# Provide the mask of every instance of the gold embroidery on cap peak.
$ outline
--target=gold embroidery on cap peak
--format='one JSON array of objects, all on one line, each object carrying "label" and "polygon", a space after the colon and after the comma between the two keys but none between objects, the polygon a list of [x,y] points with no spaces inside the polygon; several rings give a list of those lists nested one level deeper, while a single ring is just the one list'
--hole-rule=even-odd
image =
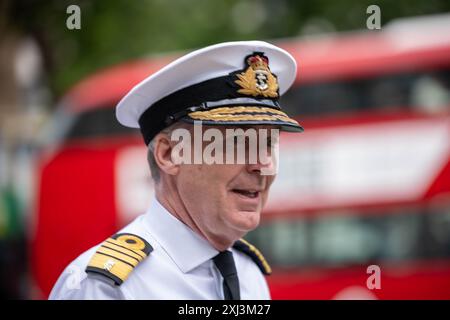
[{"label": "gold embroidery on cap peak", "polygon": [[187,114],[189,117],[195,120],[213,121],[217,122],[230,121],[238,122],[253,121],[283,121],[298,125],[298,122],[290,118],[282,111],[269,108],[253,107],[246,107],[225,107],[213,109],[206,111],[198,111]]}]

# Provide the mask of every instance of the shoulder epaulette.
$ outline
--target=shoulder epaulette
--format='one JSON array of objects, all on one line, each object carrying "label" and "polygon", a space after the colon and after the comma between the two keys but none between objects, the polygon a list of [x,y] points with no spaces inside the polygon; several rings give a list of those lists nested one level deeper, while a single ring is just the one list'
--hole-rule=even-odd
[{"label": "shoulder epaulette", "polygon": [[240,239],[234,243],[233,248],[234,248],[246,254],[251,257],[253,261],[257,264],[261,271],[266,275],[270,275],[272,271],[270,266],[260,251],[254,246],[245,240],[244,239]]},{"label": "shoulder epaulette", "polygon": [[120,285],[125,281],[136,266],[148,256],[153,249],[151,245],[144,239],[134,234],[122,233],[113,236],[104,241],[97,250],[91,259],[85,272],[99,274],[113,280],[116,285]]}]

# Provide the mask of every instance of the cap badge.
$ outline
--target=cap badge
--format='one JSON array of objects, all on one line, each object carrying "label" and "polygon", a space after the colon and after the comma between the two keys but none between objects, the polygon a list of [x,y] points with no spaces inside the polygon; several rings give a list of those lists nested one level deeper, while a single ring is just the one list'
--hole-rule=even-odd
[{"label": "cap badge", "polygon": [[242,88],[237,92],[245,95],[269,97],[271,98],[275,98],[279,96],[278,91],[278,84],[276,76],[270,72],[268,64],[269,62],[267,57],[261,54],[254,54],[246,58],[246,62],[247,68],[244,72],[236,74],[238,79],[234,81]]}]

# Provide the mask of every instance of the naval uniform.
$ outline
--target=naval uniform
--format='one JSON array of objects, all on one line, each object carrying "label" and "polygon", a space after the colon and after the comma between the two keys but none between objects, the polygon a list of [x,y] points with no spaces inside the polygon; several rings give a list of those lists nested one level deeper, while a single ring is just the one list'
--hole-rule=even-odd
[{"label": "naval uniform", "polygon": [[[56,282],[49,299],[270,299],[268,287],[263,274],[270,274],[270,268],[259,251],[243,239],[236,241],[230,249],[219,253],[210,243],[173,216],[155,199],[150,209],[122,230],[97,246],[84,253],[68,266]],[[249,126],[268,125],[290,132],[303,132],[303,127],[283,111],[279,103],[280,96],[287,91],[296,78],[297,65],[295,59],[283,49],[263,41],[239,41],[217,44],[194,51],[174,61],[142,81],[125,95],[116,107],[116,118],[122,125],[133,128],[139,128],[147,146],[160,131],[176,122],[180,121],[194,125],[201,124],[212,126]]]},{"label": "naval uniform", "polygon": [[[138,217],[118,233],[122,237],[134,239],[134,235],[143,241],[150,249],[147,257],[143,258],[129,273],[123,281],[114,274],[114,269],[120,265],[113,265],[108,272],[108,261],[122,263],[126,250],[120,250],[119,242],[108,240],[103,243],[88,250],[71,263],[63,272],[56,283],[50,295],[49,299],[224,299],[224,278],[214,262],[214,258],[219,256],[219,252],[210,245],[208,241],[193,231],[189,227],[169,213],[157,200],[153,199],[151,207],[146,213]],[[233,256],[239,281],[239,287],[240,299],[270,299],[269,291],[263,272],[269,273],[270,269],[264,260],[258,259],[256,255],[252,256],[233,247],[226,251]],[[85,271],[100,256],[105,259],[103,264],[99,265],[100,272]]]}]

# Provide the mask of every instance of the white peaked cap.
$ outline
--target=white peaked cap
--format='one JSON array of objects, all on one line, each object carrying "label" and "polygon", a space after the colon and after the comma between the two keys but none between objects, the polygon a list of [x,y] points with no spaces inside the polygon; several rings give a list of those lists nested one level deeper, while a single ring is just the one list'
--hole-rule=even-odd
[{"label": "white peaked cap", "polygon": [[[162,114],[167,110],[167,117],[174,111],[173,102],[169,103],[166,108],[160,100],[169,96],[173,96],[168,101],[185,101],[183,108],[193,107],[189,98],[185,98],[194,96],[200,99],[198,91],[189,92],[189,87],[203,83],[209,80],[228,76],[233,73],[245,71],[245,58],[256,53],[263,54],[268,60],[268,69],[277,83],[277,96],[260,96],[256,94],[239,94],[241,97],[231,97],[224,92],[225,96],[220,99],[205,96],[204,102],[212,103],[217,100],[224,101],[213,107],[225,107],[229,108],[235,106],[243,107],[252,106],[252,111],[256,107],[272,107],[273,102],[277,107],[277,98],[286,92],[295,81],[297,68],[295,59],[286,51],[272,44],[261,41],[236,41],[217,44],[196,50],[177,59],[145,79],[134,87],[118,104],[116,110],[116,117],[123,126],[142,129],[144,123],[149,127],[153,126],[159,129],[150,129],[152,136],[170,123],[160,124]],[[205,122],[209,124],[227,124],[234,123],[229,118],[220,118],[216,109],[214,121]],[[289,118],[291,122],[287,131],[303,131],[296,121]],[[278,106],[277,115],[288,117]],[[190,93],[182,95],[177,93],[182,89]],[[141,118],[144,113],[148,113],[144,122]],[[207,92],[216,91],[204,88]],[[154,110],[159,115],[151,114]],[[205,121],[205,116],[198,118]],[[255,120],[247,123],[256,124]],[[284,117],[277,120],[283,122]],[[221,84],[216,83],[214,88]],[[189,112],[197,110],[189,109]],[[200,109],[205,112],[208,109]],[[274,116],[271,112],[268,116]],[[266,86],[262,82],[262,87]],[[225,119],[229,121],[221,121]]]}]

